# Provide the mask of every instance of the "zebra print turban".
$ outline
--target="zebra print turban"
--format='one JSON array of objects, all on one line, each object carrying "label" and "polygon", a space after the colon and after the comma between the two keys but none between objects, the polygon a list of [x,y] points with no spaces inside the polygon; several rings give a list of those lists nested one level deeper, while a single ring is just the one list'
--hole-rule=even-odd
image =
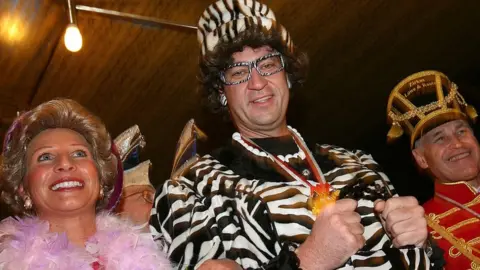
[{"label": "zebra print turban", "polygon": [[402,136],[405,130],[410,136],[410,144],[413,149],[416,140],[420,138],[424,134],[434,128],[449,121],[460,119],[475,121],[477,117],[477,113],[473,106],[467,104],[464,98],[458,91],[456,84],[450,81],[446,75],[437,71],[423,71],[411,75],[400,82],[393,90],[390,95],[387,107],[387,115],[388,121],[392,126],[387,136],[389,142]]},{"label": "zebra print turban", "polygon": [[281,34],[282,40],[289,51],[293,51],[293,43],[287,30],[280,24],[276,20],[273,11],[264,4],[253,0],[220,0],[207,7],[198,22],[197,38],[200,46],[202,55],[204,55],[208,52],[212,52],[217,44],[230,41],[243,31],[256,27],[260,28],[264,31],[277,31]]}]

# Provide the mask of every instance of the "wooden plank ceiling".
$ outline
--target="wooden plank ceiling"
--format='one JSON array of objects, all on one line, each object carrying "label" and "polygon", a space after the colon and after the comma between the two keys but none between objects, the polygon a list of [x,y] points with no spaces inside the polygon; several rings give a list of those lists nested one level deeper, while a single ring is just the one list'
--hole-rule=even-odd
[{"label": "wooden plank ceiling", "polygon": [[[210,137],[206,149],[217,146],[228,139],[232,127],[218,116],[213,116],[201,107],[197,92],[196,78],[198,50],[195,30],[144,25],[79,11],[78,24],[84,40],[82,51],[75,53],[67,52],[61,37],[67,22],[67,13],[64,0],[1,0],[0,5],[0,112],[2,134],[17,110],[24,110],[55,97],[68,97],[77,100],[102,118],[114,136],[131,125],[138,124],[147,140],[147,146],[142,155],[143,159],[150,158],[154,164],[152,180],[157,184],[168,177],[178,135],[188,119],[194,118]],[[365,148],[386,162],[391,162],[384,138],[387,128],[385,124],[385,105],[389,92],[398,81],[409,74],[425,69],[442,70],[457,82],[469,100],[480,108],[480,55],[477,50],[480,46],[480,1],[357,0],[271,0],[266,2],[276,13],[277,17],[291,32],[294,42],[310,56],[311,62],[310,78],[305,88],[294,95],[289,114],[289,122],[301,131],[307,139],[353,147]],[[199,16],[211,0],[82,0],[78,4],[149,16],[173,22],[195,25]],[[403,155],[402,162],[409,164],[408,155]],[[393,172],[405,171],[389,166]]]}]

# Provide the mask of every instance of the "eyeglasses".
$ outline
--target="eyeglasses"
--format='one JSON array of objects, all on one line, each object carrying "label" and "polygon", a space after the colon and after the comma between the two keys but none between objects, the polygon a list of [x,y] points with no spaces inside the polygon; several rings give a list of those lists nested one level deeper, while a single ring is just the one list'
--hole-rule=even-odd
[{"label": "eyeglasses", "polygon": [[247,62],[241,62],[235,63],[226,67],[220,74],[221,79],[225,85],[234,85],[246,82],[251,78],[252,67],[254,67],[261,76],[269,76],[277,73],[283,70],[285,65],[283,58],[281,54],[276,52],[261,57],[253,61]]}]

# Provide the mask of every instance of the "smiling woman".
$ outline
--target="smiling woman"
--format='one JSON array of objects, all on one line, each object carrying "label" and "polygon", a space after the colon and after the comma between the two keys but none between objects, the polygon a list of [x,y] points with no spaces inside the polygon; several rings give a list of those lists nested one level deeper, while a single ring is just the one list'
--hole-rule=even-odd
[{"label": "smiling woman", "polygon": [[77,103],[71,100],[54,100],[42,104],[20,116],[13,124],[6,136],[4,144],[2,175],[2,186],[3,190],[2,197],[8,205],[10,205],[17,214],[27,214],[31,215],[43,210],[36,207],[24,207],[29,205],[27,193],[33,181],[28,181],[32,171],[36,169],[38,164],[44,164],[46,159],[53,157],[53,149],[65,146],[60,144],[59,139],[65,144],[76,143],[90,155],[89,159],[93,160],[98,170],[95,174],[105,196],[96,202],[97,211],[105,207],[107,203],[117,175],[115,158],[111,150],[111,139],[105,127],[101,121]]},{"label": "smiling woman", "polygon": [[117,165],[118,157],[115,153],[110,137],[103,123],[98,118],[74,101],[65,99],[60,99],[47,102],[20,116],[12,125],[5,137],[0,186],[3,201],[20,217],[6,219],[0,223],[0,269],[169,269],[170,265],[166,257],[157,247],[149,234],[143,234],[130,223],[108,214],[104,209],[109,206],[117,177],[124,174]]}]

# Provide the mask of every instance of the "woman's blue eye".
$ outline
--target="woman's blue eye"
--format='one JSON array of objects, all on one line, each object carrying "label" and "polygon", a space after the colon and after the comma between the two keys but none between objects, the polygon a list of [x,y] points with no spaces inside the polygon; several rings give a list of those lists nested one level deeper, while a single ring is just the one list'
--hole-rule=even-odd
[{"label": "woman's blue eye", "polygon": [[37,159],[38,162],[41,162],[51,160],[53,159],[53,155],[49,153],[44,153],[40,155]]},{"label": "woman's blue eye", "polygon": [[74,157],[87,157],[87,155],[86,151],[82,150],[78,150],[76,151],[71,155]]}]

